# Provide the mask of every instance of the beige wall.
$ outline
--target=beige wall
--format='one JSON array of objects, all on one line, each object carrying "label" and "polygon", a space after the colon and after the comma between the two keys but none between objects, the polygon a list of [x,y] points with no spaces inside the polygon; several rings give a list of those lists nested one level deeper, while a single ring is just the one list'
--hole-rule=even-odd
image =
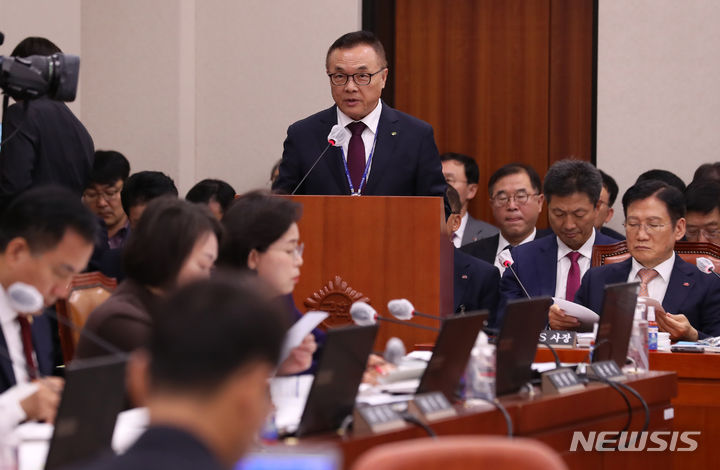
[{"label": "beige wall", "polygon": [[[640,173],[651,168],[672,170],[688,184],[696,167],[705,162],[720,160],[720,136],[718,121],[720,114],[720,88],[717,83],[720,72],[720,54],[716,51],[720,40],[720,2],[712,0],[603,0],[599,2],[598,81],[598,130],[597,165],[615,177],[620,187],[619,199]],[[622,207],[618,200],[613,226],[619,227],[622,220]]]},{"label": "beige wall", "polygon": [[288,124],[332,104],[324,68],[324,55],[328,45],[342,33],[360,28],[360,0],[155,0],[149,1],[135,0],[0,0],[0,14],[3,19],[15,18],[11,26],[4,22],[0,27],[6,34],[6,44],[0,53],[8,54],[20,38],[32,34],[53,38],[64,51],[81,54],[80,103],[73,108],[91,132],[97,148],[120,150],[130,159],[133,171],[156,169],[170,174],[183,195],[197,180],[207,177],[223,178],[241,191],[265,185],[272,165],[282,152],[282,144]]}]

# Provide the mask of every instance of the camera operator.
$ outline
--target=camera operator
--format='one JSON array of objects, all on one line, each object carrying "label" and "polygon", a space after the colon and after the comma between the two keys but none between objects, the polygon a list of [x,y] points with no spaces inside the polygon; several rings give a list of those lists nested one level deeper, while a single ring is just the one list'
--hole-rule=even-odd
[{"label": "camera operator", "polygon": [[[0,148],[0,209],[4,208],[12,197],[30,188],[50,184],[59,185],[70,189],[80,197],[87,184],[93,163],[94,147],[92,138],[84,126],[65,104],[42,95],[39,99],[22,100],[8,107],[3,117],[2,136],[3,142]],[[19,43],[13,51],[11,56],[20,57],[28,57],[32,55],[46,56],[61,52],[57,46],[47,39],[38,37],[28,37]]]}]

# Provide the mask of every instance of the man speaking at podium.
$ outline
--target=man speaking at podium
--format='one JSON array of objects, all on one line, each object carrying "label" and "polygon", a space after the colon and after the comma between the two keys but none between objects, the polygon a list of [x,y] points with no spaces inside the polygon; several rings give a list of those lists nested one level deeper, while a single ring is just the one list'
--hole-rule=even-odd
[{"label": "man speaking at podium", "polygon": [[[358,31],[343,35],[330,46],[326,58],[326,68],[335,105],[291,125],[288,130],[278,177],[272,189],[282,193],[319,195],[438,196],[442,196],[446,185],[431,125],[390,107],[380,99],[389,72],[383,45],[371,32]],[[334,147],[328,147],[328,137],[334,125],[340,126]]]}]

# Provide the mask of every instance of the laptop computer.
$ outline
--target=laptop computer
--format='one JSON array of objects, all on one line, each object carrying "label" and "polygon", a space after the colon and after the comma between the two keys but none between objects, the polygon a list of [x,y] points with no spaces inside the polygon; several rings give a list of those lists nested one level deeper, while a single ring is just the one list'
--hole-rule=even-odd
[{"label": "laptop computer", "polygon": [[497,338],[496,345],[496,396],[500,396],[515,393],[531,380],[532,376],[531,366],[535,357],[540,333],[547,323],[549,309],[553,302],[551,297],[540,297],[536,298],[509,301],[506,308],[503,324]]},{"label": "laptop computer", "polygon": [[606,360],[613,360],[621,368],[625,365],[630,337],[631,336],[639,286],[639,282],[606,285],[602,310],[592,355],[592,363]]},{"label": "laptop computer", "polygon": [[480,331],[485,325],[489,315],[488,310],[482,310],[455,316],[444,319],[433,350],[432,356],[421,378],[415,394],[440,391],[451,401],[455,400],[459,383],[466,369],[470,354]]},{"label": "laptop computer", "polygon": [[45,467],[50,470],[93,457],[103,452],[111,451],[111,443],[118,413],[124,409],[126,394],[125,381],[126,357],[107,356],[103,357],[73,361],[66,369],[65,384],[57,413]]},{"label": "laptop computer", "polygon": [[370,326],[351,326],[332,329],[328,330],[325,343],[298,427],[296,435],[300,436],[318,432],[331,431],[339,428],[346,417],[352,414],[359,387],[366,368],[368,357],[372,351],[379,325]]}]

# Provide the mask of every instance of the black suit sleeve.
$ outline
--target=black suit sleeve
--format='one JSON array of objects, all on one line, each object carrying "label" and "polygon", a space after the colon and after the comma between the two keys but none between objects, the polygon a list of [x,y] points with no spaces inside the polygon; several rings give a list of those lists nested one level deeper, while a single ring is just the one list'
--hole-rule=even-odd
[{"label": "black suit sleeve", "polygon": [[0,190],[2,198],[5,202],[15,195],[30,187],[32,183],[32,174],[36,161],[36,154],[37,136],[32,130],[32,123],[27,118],[27,112],[21,103],[8,107],[6,116],[3,120],[2,137],[3,141],[13,134],[20,127],[19,131],[10,139],[2,144],[0,151]]}]

